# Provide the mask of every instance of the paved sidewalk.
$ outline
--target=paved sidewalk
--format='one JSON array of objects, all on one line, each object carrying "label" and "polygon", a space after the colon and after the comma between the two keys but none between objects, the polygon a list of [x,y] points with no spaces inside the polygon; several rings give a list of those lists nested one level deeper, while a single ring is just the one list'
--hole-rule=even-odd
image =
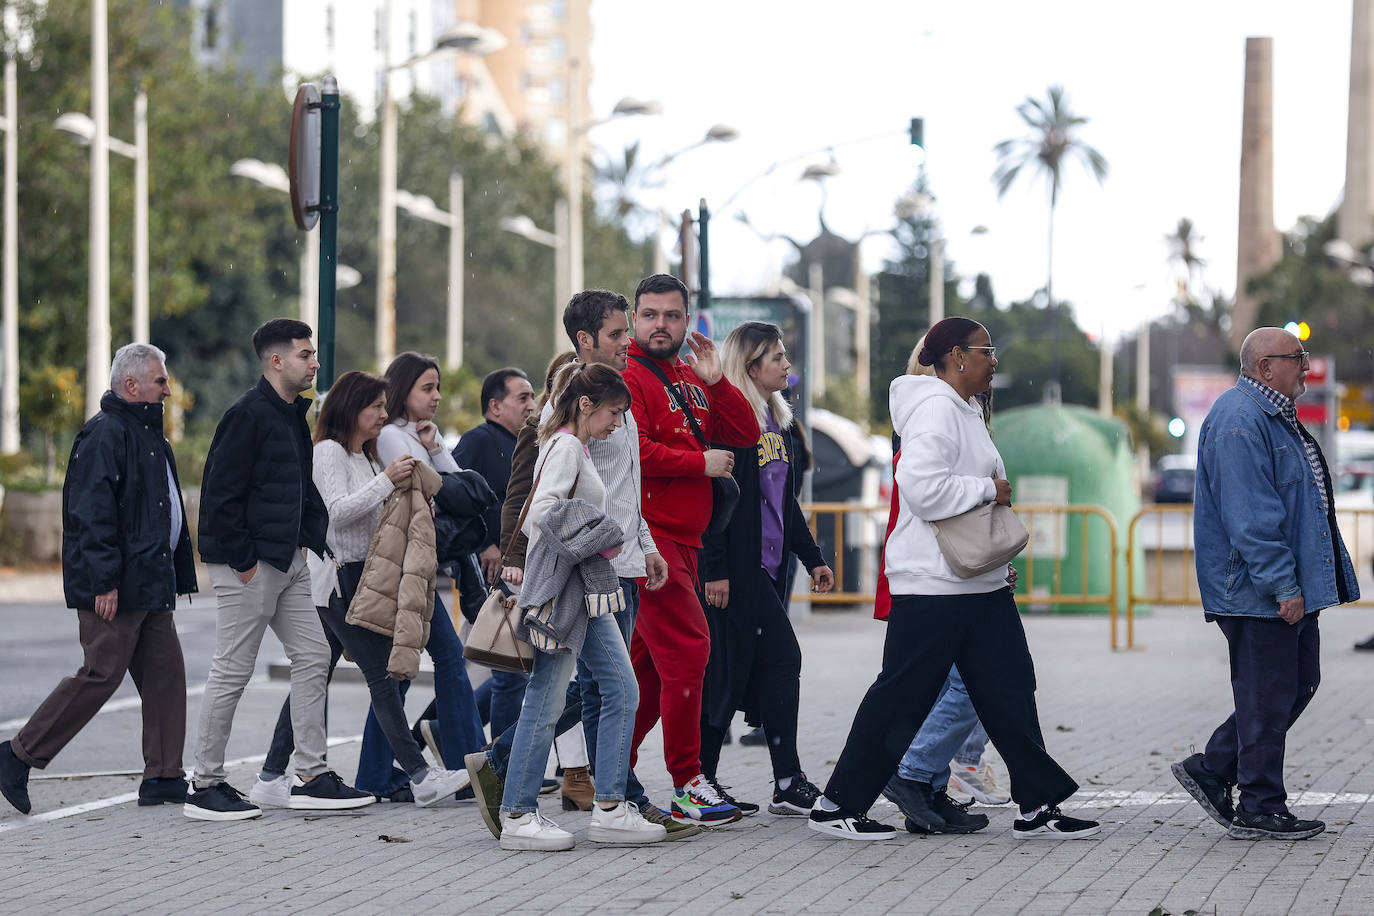
[{"label": "paved sidewalk", "polygon": [[[877,845],[825,840],[808,831],[804,819],[759,815],[739,825],[684,841],[637,849],[602,849],[584,840],[589,815],[557,811],[557,799],[545,800],[545,812],[580,836],[576,850],[558,854],[503,853],[484,828],[471,801],[422,810],[402,805],[375,805],[354,816],[270,811],[259,821],[221,825],[190,821],[172,808],[138,808],[128,801],[44,822],[0,812],[0,898],[7,913],[280,913],[785,913],[1148,913],[1153,908],[1231,913],[1374,913],[1374,716],[1367,708],[1374,656],[1351,652],[1350,644],[1374,631],[1374,614],[1351,608],[1323,613],[1324,683],[1290,738],[1287,777],[1299,814],[1326,819],[1329,832],[1301,843],[1233,842],[1182,793],[1167,768],[1206,737],[1227,711],[1229,688],[1224,640],[1194,609],[1174,609],[1143,618],[1136,629],[1145,651],[1110,653],[1105,619],[1098,617],[1026,617],[1025,624],[1037,663],[1040,710],[1048,746],[1084,788],[1065,808],[1104,821],[1100,839],[1074,842],[1018,842],[1010,836],[1011,808],[989,810],[992,826],[969,837],[900,837]],[[847,733],[852,714],[878,667],[883,627],[860,613],[816,615],[798,628],[804,654],[801,760],[815,782],[823,784]],[[764,748],[726,747],[720,772],[740,798],[764,802],[770,775]],[[59,804],[96,802],[133,791],[135,779],[68,784]],[[656,802],[666,803],[667,780],[655,732],[647,743],[640,770]],[[245,709],[273,709],[282,686],[256,683],[245,696]],[[335,735],[358,731],[341,707],[357,708],[355,687],[339,686]],[[345,742],[331,751],[331,763],[346,776],[353,774],[357,745]],[[118,741],[136,745],[137,710],[130,710]],[[896,808],[880,800],[873,815],[900,826]],[[246,788],[253,767],[235,768],[232,779]]]}]

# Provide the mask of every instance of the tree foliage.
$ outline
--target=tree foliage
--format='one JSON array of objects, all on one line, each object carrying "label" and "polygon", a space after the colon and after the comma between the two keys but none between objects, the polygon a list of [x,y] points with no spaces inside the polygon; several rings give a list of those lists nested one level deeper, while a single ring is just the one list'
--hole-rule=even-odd
[{"label": "tree foliage", "polygon": [[[298,314],[299,265],[305,238],[293,228],[285,195],[229,175],[230,164],[243,157],[285,163],[291,107],[277,80],[260,81],[243,72],[199,70],[193,62],[190,11],[175,4],[109,0],[110,132],[119,139],[132,140],[134,94],[141,84],[149,96],[150,305],[153,342],[168,352],[169,366],[195,398],[186,422],[196,432],[212,428],[225,408],[259,373],[248,343],[253,328],[271,316]],[[5,37],[19,51],[21,375],[32,384],[43,367],[70,367],[85,379],[90,153],[52,127],[58,113],[90,110],[90,5],[88,0],[16,0],[18,31]],[[442,116],[435,100],[417,95],[403,105],[399,123],[399,186],[448,207],[448,174],[455,169],[465,176],[466,355],[470,377],[510,363],[539,376],[554,348],[568,345],[554,338],[554,252],[498,228],[501,216],[523,213],[550,229],[560,181],[543,151],[526,140],[504,140]],[[339,293],[336,367],[377,369],[373,356],[379,132],[375,119],[344,97],[341,116],[339,260],[363,273],[362,285]],[[400,214],[398,218],[397,346],[442,355],[446,316],[448,229]],[[110,163],[111,338],[115,348],[131,339],[133,163],[113,154]],[[587,283],[628,292],[648,265],[647,249],[632,242],[615,222],[598,218],[588,198],[584,233]],[[38,431],[25,419],[27,435]]]}]

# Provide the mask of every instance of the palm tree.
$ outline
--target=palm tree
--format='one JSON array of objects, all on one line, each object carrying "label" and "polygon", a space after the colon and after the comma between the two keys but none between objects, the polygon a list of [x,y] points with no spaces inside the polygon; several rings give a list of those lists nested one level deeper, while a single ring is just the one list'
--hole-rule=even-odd
[{"label": "palm tree", "polygon": [[1072,113],[1068,107],[1062,85],[1049,86],[1045,101],[1028,97],[1018,106],[1017,112],[1030,130],[1027,136],[1002,141],[993,148],[999,159],[993,178],[999,198],[1003,196],[1020,173],[1029,166],[1035,168],[1048,179],[1050,186],[1049,231],[1049,268],[1046,287],[1048,305],[1053,304],[1052,287],[1054,217],[1063,178],[1063,164],[1068,159],[1080,159],[1101,184],[1108,172],[1108,163],[1101,153],[1078,138],[1075,133],[1089,119]]},{"label": "palm tree", "polygon": [[1016,109],[1029,130],[1026,136],[1004,140],[994,146],[998,162],[993,178],[1000,199],[1022,171],[1032,169],[1046,176],[1050,186],[1046,302],[1049,309],[1055,372],[1055,391],[1051,398],[1057,397],[1058,367],[1057,311],[1054,306],[1052,291],[1054,218],[1063,177],[1063,166],[1067,159],[1078,159],[1102,183],[1108,173],[1108,163],[1103,155],[1077,137],[1077,131],[1089,119],[1075,114],[1069,109],[1062,86],[1051,85],[1044,100],[1027,97]]},{"label": "palm tree", "polygon": [[1196,231],[1191,218],[1180,218],[1174,232],[1165,236],[1165,241],[1169,248],[1169,262],[1181,267],[1185,276],[1183,292],[1187,303],[1193,303],[1197,301],[1194,295],[1195,278],[1200,279],[1207,262],[1197,255],[1197,250],[1203,239]]}]

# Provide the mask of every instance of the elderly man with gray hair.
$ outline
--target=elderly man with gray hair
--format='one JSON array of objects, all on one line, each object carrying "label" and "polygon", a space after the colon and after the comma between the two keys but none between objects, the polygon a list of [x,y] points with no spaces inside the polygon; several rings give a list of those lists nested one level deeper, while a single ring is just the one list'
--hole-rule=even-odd
[{"label": "elderly man with gray hair", "polygon": [[172,617],[178,595],[197,591],[191,544],[172,449],[163,435],[163,401],[170,393],[164,353],[151,345],[134,342],[119,349],[113,359],[110,390],[102,396],[100,411],[85,424],[73,443],[63,490],[63,579],[67,606],[76,610],[84,663],[74,676],[63,679],[13,739],[0,744],[0,792],[19,811],[29,813],[28,776],[30,768],[43,768],[103,707],[129,672],[142,699],[144,775],[138,794],[140,805],[184,802],[187,790],[182,761],[186,724],[185,664]]},{"label": "elderly man with gray hair", "polygon": [[[1324,831],[1324,822],[1297,818],[1288,811],[1283,771],[1287,732],[1311,701],[1320,681],[1318,612],[1359,598],[1357,578],[1337,525],[1330,472],[1318,443],[1297,419],[1295,401],[1304,393],[1309,356],[1299,339],[1278,327],[1253,330],[1241,345],[1241,377],[1212,407],[1200,431],[1194,506],[1194,537],[1197,578],[1206,621],[1216,623],[1228,642],[1234,711],[1212,734],[1203,751],[1172,765],[1173,774],[1206,811],[1234,839],[1305,839]],[[1232,803],[1232,787],[1239,788],[1239,803]]]}]

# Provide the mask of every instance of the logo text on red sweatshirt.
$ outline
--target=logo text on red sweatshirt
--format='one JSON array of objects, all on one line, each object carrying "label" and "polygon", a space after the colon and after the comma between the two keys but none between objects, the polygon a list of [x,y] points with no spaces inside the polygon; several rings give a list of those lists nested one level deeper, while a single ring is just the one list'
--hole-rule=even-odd
[{"label": "logo text on red sweatshirt", "polygon": [[[702,387],[684,382],[676,382],[675,386],[684,399],[700,410],[710,410],[710,404]],[[680,412],[679,400],[673,396],[665,386],[665,394],[668,400],[668,405],[670,412]]]}]

